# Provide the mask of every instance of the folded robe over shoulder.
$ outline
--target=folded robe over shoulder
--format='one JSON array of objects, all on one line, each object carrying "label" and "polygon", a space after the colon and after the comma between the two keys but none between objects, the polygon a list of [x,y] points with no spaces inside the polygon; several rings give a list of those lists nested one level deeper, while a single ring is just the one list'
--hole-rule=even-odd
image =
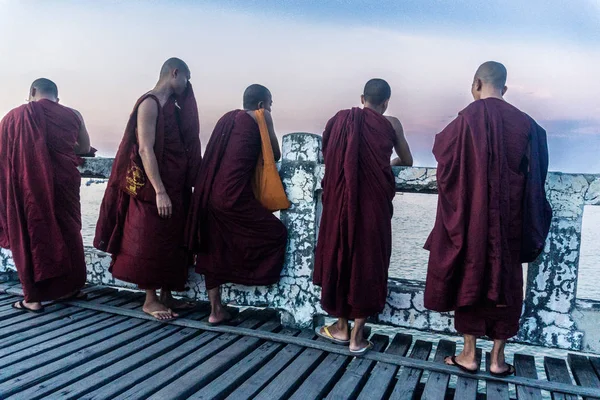
[{"label": "folded robe over shoulder", "polygon": [[198,254],[196,271],[205,275],[207,288],[211,289],[223,283],[231,282],[246,285],[265,285],[278,283],[283,266],[287,239],[287,232],[285,226],[255,198],[252,185],[259,156],[261,152],[261,139],[258,124],[245,110],[235,110],[226,114],[220,119],[215,127],[205,151],[203,162],[194,193],[193,205],[187,227],[188,245]]},{"label": "folded robe over shoulder", "polygon": [[78,139],[81,121],[73,111],[49,100],[43,100],[32,102],[12,110],[0,123],[0,246],[11,250],[27,302],[54,300],[81,288],[85,284],[86,270],[81,231],[81,218],[79,193],[81,180],[77,167],[82,160],[75,155],[74,147]]},{"label": "folded robe over shoulder", "polygon": [[[192,192],[192,187],[201,164],[198,111],[192,87],[190,83],[181,98],[170,98],[162,108],[156,96],[146,94],[138,100],[132,112],[115,159],[100,211],[93,246],[114,256],[111,271],[116,278],[137,284],[142,289],[163,289],[183,291],[187,277],[188,258],[185,249],[184,229]],[[148,97],[159,104],[154,151],[157,159],[160,175],[173,205],[173,216],[164,220],[158,214],[155,191],[145,174],[138,151],[139,147],[137,135],[137,116],[139,105]]]},{"label": "folded robe over shoulder", "polygon": [[[492,98],[474,102],[461,112],[457,118],[436,137],[433,152],[438,162],[437,177],[439,195],[436,222],[425,246],[430,252],[425,294],[425,307],[437,311],[448,311],[484,303],[519,307],[522,297],[522,277],[521,262],[530,261],[540,253],[549,230],[551,214],[544,187],[548,165],[548,157],[545,131],[528,116],[502,100]],[[523,127],[518,137],[516,127]]]},{"label": "folded robe over shoulder", "polygon": [[325,163],[325,174],[322,184],[323,189],[322,200],[323,208],[319,231],[313,279],[314,283],[322,288],[321,305],[332,317],[363,318],[382,312],[386,300],[388,272],[391,253],[391,221],[393,210],[392,201],[395,195],[395,183],[390,164],[395,135],[392,125],[385,117],[369,109],[355,108],[341,111],[329,121],[323,134],[323,151]]}]

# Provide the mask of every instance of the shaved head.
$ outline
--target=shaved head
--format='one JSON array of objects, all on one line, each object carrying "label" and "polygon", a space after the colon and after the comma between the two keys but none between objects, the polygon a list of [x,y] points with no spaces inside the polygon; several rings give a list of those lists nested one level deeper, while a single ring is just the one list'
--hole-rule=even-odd
[{"label": "shaved head", "polygon": [[44,78],[39,78],[34,81],[31,85],[30,90],[31,95],[35,93],[38,95],[47,96],[51,97],[58,98],[58,89],[56,84],[52,81],[48,79]]},{"label": "shaved head", "polygon": [[166,61],[161,68],[160,75],[160,79],[166,78],[175,70],[179,71],[185,75],[189,75],[190,73],[189,67],[187,65],[184,61],[178,58],[171,58]]},{"label": "shaved head", "polygon": [[252,84],[244,90],[243,99],[243,106],[245,110],[249,110],[254,111],[259,109],[260,105],[259,103],[263,102],[263,107],[270,110],[270,105],[272,98],[272,96],[270,92],[265,86],[257,84]]},{"label": "shaved head", "polygon": [[475,74],[474,81],[480,80],[484,85],[488,85],[496,89],[502,90],[505,87],[507,78],[507,71],[504,65],[498,62],[493,61],[489,61],[482,64],[477,70]]},{"label": "shaved head", "polygon": [[367,82],[364,88],[364,92],[363,93],[365,101],[375,106],[380,106],[386,101],[390,99],[391,95],[391,87],[385,80],[376,78],[377,79],[372,79]]}]

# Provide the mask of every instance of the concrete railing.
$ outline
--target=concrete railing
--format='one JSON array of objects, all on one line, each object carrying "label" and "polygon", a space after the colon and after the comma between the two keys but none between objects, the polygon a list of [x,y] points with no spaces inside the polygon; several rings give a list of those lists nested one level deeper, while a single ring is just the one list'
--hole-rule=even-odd
[{"label": "concrete railing", "polygon": [[[545,251],[536,262],[529,265],[521,330],[516,340],[524,343],[575,350],[584,350],[600,353],[600,330],[596,329],[600,321],[600,302],[576,300],[581,231],[584,205],[600,205],[600,175],[550,173],[547,183],[548,195],[555,214]],[[297,326],[309,326],[315,316],[323,314],[319,302],[320,290],[311,283],[321,206],[320,202],[321,182],[324,171],[321,152],[321,136],[298,132],[283,137],[283,158],[280,167],[280,174],[292,205],[290,209],[281,212],[281,219],[288,229],[289,238],[282,277],[278,284],[266,287],[246,287],[238,285],[225,285],[222,290],[223,300],[240,305],[273,307],[281,311],[284,323]],[[378,323],[442,333],[455,334],[451,313],[439,313],[426,310],[423,305],[424,282],[412,280],[390,278],[387,303],[383,312],[377,319]],[[394,168],[397,191],[436,194],[435,168]],[[89,283],[135,288],[132,284],[114,280],[108,269],[111,257],[88,246],[86,250]],[[112,159],[89,158],[81,168],[82,176],[93,178],[106,178],[110,173]],[[202,300],[207,300],[203,276],[191,272],[186,296]],[[14,277],[14,267],[8,251],[3,251],[0,263],[0,275]]]}]

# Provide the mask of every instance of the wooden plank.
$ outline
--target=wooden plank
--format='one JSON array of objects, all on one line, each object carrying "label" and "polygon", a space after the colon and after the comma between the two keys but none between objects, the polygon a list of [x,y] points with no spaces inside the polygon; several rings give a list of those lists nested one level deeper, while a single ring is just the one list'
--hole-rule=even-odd
[{"label": "wooden plank", "polygon": [[[338,346],[333,344],[284,335],[225,325],[211,326],[203,322],[184,319],[169,320],[169,324],[185,327],[199,329],[210,332],[225,333],[255,337],[264,340],[274,341],[279,343],[292,344],[323,351],[350,356],[349,352],[346,347]],[[479,379],[530,386],[549,391],[557,391],[584,396],[598,397],[600,391],[596,388],[590,388],[541,380],[537,380],[521,377],[497,378],[486,372],[479,372]],[[470,378],[470,374],[456,369],[456,367],[442,364],[435,364],[427,361],[389,355],[385,353],[368,352],[361,357],[366,359],[398,366],[405,366],[410,368],[425,369]],[[125,310],[121,308],[94,304],[87,302],[68,302],[69,305],[131,317],[149,320],[154,319],[150,316],[139,311]]]},{"label": "wooden plank", "polygon": [[21,400],[36,400],[50,397],[50,394],[59,390],[72,383],[75,383],[91,375],[96,372],[105,369],[118,373],[123,372],[118,368],[114,371],[117,362],[124,359],[129,356],[139,352],[145,353],[152,352],[152,345],[177,333],[181,328],[168,325],[164,325],[159,330],[151,331],[147,334],[135,340],[125,343],[126,345],[114,349],[105,354],[101,355],[93,360],[87,360],[62,372],[56,372],[52,378],[46,376],[43,382],[37,384],[24,391],[19,392],[14,396],[7,399]]},{"label": "wooden plank", "polygon": [[[572,384],[572,380],[565,360],[549,357],[544,357],[544,365],[546,373],[548,380],[568,384]],[[577,396],[570,395],[557,392],[551,392],[552,400],[577,400]]]},{"label": "wooden plank", "polygon": [[[2,311],[0,311],[0,320],[3,327],[7,324],[7,320],[9,320],[21,314],[25,313],[25,311],[16,309],[10,307]],[[28,315],[34,316],[38,314],[28,313]]]},{"label": "wooden plank", "polygon": [[[158,371],[165,365],[159,363],[173,361],[175,354],[182,357],[194,351],[216,336],[210,332],[199,335],[199,331],[186,328],[169,335],[156,343],[145,348],[141,351],[135,352],[121,360],[113,363],[110,356],[100,357],[99,362],[106,361],[110,367],[100,369],[83,378],[71,383],[48,397],[66,399],[99,398],[111,398],[111,396],[104,396],[100,393],[104,387],[107,391],[111,390],[117,394],[127,389],[129,384],[127,374],[137,368],[147,370],[151,373]],[[165,324],[165,328],[177,328]],[[162,357],[169,353],[172,358]]]},{"label": "wooden plank", "polygon": [[[478,384],[478,380],[476,379],[463,377],[458,377],[455,389],[454,399],[474,400],[477,398]],[[478,368],[479,369],[482,357],[482,352],[481,348],[476,348],[476,357]]]},{"label": "wooden plank", "polygon": [[[305,348],[292,344],[288,344],[280,351],[266,364],[262,367],[227,397],[230,400],[239,400],[252,398],[272,381],[272,379],[287,367]],[[303,330],[298,336],[302,338],[309,339],[315,338],[313,330]]]},{"label": "wooden plank", "polygon": [[[82,309],[65,308],[61,306],[60,308],[55,308],[50,312],[30,318],[30,314],[22,314],[14,319],[13,324],[5,327],[4,326],[0,327],[0,339],[4,338],[12,339],[10,337],[17,333],[21,334],[36,327],[45,325],[52,322],[83,311]],[[0,347],[5,347],[5,343],[1,340],[0,341]],[[85,311],[90,314],[94,312]]]},{"label": "wooden plank", "polygon": [[10,295],[5,295],[4,299],[0,299],[0,310],[9,309],[7,308],[12,308],[12,305],[23,298],[19,298],[21,297]]},{"label": "wooden plank", "polygon": [[592,356],[588,357],[596,373],[596,374],[600,376],[600,358],[598,357],[590,357]]},{"label": "wooden plank", "polygon": [[[529,355],[517,354],[514,355],[514,366],[516,371],[516,375],[533,379],[538,379],[534,356]],[[517,393],[518,400],[541,400],[542,398],[541,390],[521,385],[516,385]]]},{"label": "wooden plank", "polygon": [[[153,390],[169,383],[163,380],[163,376],[172,373],[178,374],[176,365],[180,362],[195,365],[198,356],[207,355],[205,348],[222,336],[211,332],[199,335],[181,345],[158,357],[154,357],[141,368],[134,369],[126,373],[120,373],[117,379],[110,380],[107,384],[101,387],[96,387],[86,395],[74,397],[72,393],[67,397],[71,399],[92,399],[143,398],[136,395],[137,391],[145,391],[144,385],[149,384]],[[240,323],[244,326],[253,327],[258,323],[253,319],[245,320],[253,315],[244,311],[231,323],[235,324]],[[215,349],[215,345],[209,349]]]},{"label": "wooden plank", "polygon": [[[339,400],[356,397],[368,379],[370,372],[376,364],[376,362],[362,358],[353,359],[344,373],[329,393],[326,398],[330,400],[334,399]],[[385,349],[389,343],[389,337],[382,335],[376,334],[370,339],[374,345],[372,351],[380,352]]]},{"label": "wooden plank", "polygon": [[[151,400],[161,400],[167,398],[184,398],[188,399],[197,391],[222,374],[229,377],[230,373],[229,368],[236,364],[240,360],[257,348],[261,343],[260,339],[248,337],[232,337],[231,343],[222,350],[203,362],[195,364],[196,366],[148,398]],[[279,330],[281,324],[277,321],[268,321],[257,329],[268,331],[272,331]]]},{"label": "wooden plank", "polygon": [[[390,399],[412,399],[422,376],[423,370],[419,369],[403,367],[391,396]],[[427,360],[432,350],[432,343],[420,340],[417,340],[410,355],[411,358],[416,359]]]},{"label": "wooden plank", "polygon": [[[486,381],[486,388],[487,400],[509,400],[509,395],[508,384],[503,382],[493,381]],[[489,371],[491,360],[491,354],[488,352],[486,352],[486,371],[490,372]]]},{"label": "wooden plank", "polygon": [[325,358],[318,366],[304,381],[291,397],[292,400],[321,399],[330,391],[333,386],[344,373],[347,366],[354,358],[338,354],[329,353]]},{"label": "wooden plank", "polygon": [[[165,367],[158,373],[150,377],[124,393],[116,397],[116,399],[147,399],[157,393],[161,393],[160,398],[175,398],[178,396],[170,393],[164,397],[162,390],[169,386],[172,391],[178,391],[182,388],[170,384],[183,376],[188,372],[211,358],[215,355],[231,346],[243,337],[236,335],[226,334],[219,337],[219,338],[206,344],[191,356],[182,359],[177,362]],[[254,328],[260,325],[264,322],[262,317],[254,310],[246,310],[245,313],[250,317],[241,324],[246,327]],[[185,380],[186,384],[194,383],[189,378]],[[204,371],[205,374],[210,371]]]},{"label": "wooden plank", "polygon": [[21,374],[16,377],[0,383],[0,397],[15,394],[44,381],[81,364],[85,363],[124,345],[133,342],[147,334],[156,330],[161,326],[157,323],[129,320],[130,325],[130,329],[105,337],[105,339],[93,345],[88,346],[63,358],[60,358],[55,361],[37,368],[30,372]]},{"label": "wooden plank", "polygon": [[272,380],[265,388],[260,391],[254,399],[257,400],[270,400],[287,399],[298,388],[301,383],[322,360],[326,357],[326,353],[320,350],[309,348],[304,350],[301,354]]},{"label": "wooden plank", "polygon": [[95,325],[103,323],[113,317],[111,315],[94,313],[94,312],[87,311],[73,315],[67,318],[72,321],[62,328],[48,331],[44,334],[34,335],[38,332],[37,328],[24,333],[15,337],[2,339],[2,342],[7,346],[0,349],[0,364],[10,365],[7,360],[12,360],[11,362],[19,361],[21,357],[27,357],[39,352],[46,351],[59,346],[83,335],[103,329]]},{"label": "wooden plank", "polygon": [[[228,369],[227,373],[221,375],[189,397],[188,400],[208,399],[220,399],[224,398],[251,376],[257,370],[269,362],[284,346],[283,344],[267,341],[247,356]],[[283,329],[281,334],[294,335],[298,334],[299,330],[287,329]]]},{"label": "wooden plank", "polygon": [[[368,380],[358,397],[359,400],[380,399],[384,398],[389,392],[392,382],[399,368],[397,365],[381,362],[376,364],[372,371]],[[412,335],[396,334],[390,345],[384,353],[395,356],[405,356],[409,349],[412,343]]]},{"label": "wooden plank", "polygon": [[[450,375],[438,372],[432,372],[429,376],[424,388],[422,399],[428,399],[432,400],[443,399],[445,396],[446,390],[448,386]],[[434,362],[443,363],[446,357],[454,355],[456,347],[456,342],[445,340],[439,340],[434,358]]]},{"label": "wooden plank", "polygon": [[[140,324],[140,320],[126,319],[122,317],[111,317],[111,318],[96,325],[81,337],[79,337],[75,340],[69,340],[63,345],[48,351],[38,352],[32,352],[28,349],[18,353],[11,355],[5,358],[11,361],[8,367],[4,366],[0,371],[0,382],[23,375],[25,373],[50,363],[58,359],[68,356],[77,351],[93,345],[109,337],[136,326]],[[24,355],[24,356],[17,359],[14,357]]]},{"label": "wooden plank", "polygon": [[[581,355],[569,353],[567,359],[574,377],[578,385],[590,388],[594,388],[596,389],[600,388],[600,380],[594,369],[593,365],[587,357]],[[584,399],[592,399],[595,397],[584,397]]]}]

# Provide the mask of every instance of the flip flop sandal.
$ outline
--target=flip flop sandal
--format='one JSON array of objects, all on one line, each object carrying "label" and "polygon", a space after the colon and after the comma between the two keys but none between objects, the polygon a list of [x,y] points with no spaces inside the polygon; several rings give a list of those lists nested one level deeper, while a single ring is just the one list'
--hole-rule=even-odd
[{"label": "flip flop sandal", "polygon": [[[335,344],[342,345],[348,345],[350,342],[350,340],[341,340],[336,338],[331,334],[329,330],[332,326],[331,326],[324,325],[319,327],[315,328],[315,334],[322,338],[330,341]],[[324,332],[323,334],[321,331],[322,329]]]},{"label": "flip flop sandal", "polygon": [[[475,374],[480,370],[478,369],[470,369],[458,363],[455,356],[454,355],[452,356],[446,357],[444,361],[446,365],[454,366],[458,367],[461,371],[471,374]],[[449,359],[452,361],[452,364],[449,364],[445,361]]]},{"label": "flip flop sandal", "polygon": [[156,311],[152,312],[142,311],[145,313],[153,317],[154,318],[158,321],[162,322],[169,321],[176,319],[176,317],[172,316],[172,314],[170,318],[159,318],[158,316],[162,314],[166,314],[171,313],[173,312],[169,309],[168,311]]},{"label": "flip flop sandal", "polygon": [[512,375],[515,374],[515,369],[513,365],[507,363],[508,369],[502,372],[498,373],[496,373],[489,371],[492,376],[497,377],[507,377]]},{"label": "flip flop sandal", "polygon": [[24,305],[24,301],[20,301],[17,303],[13,303],[11,307],[18,310],[22,310],[36,314],[43,313],[45,310],[43,306],[41,308],[37,309],[33,309],[29,308]]},{"label": "flip flop sandal", "polygon": [[369,350],[373,348],[373,344],[372,342],[368,340],[368,345],[358,350],[349,350],[349,352],[353,355],[360,355],[365,353]]}]

